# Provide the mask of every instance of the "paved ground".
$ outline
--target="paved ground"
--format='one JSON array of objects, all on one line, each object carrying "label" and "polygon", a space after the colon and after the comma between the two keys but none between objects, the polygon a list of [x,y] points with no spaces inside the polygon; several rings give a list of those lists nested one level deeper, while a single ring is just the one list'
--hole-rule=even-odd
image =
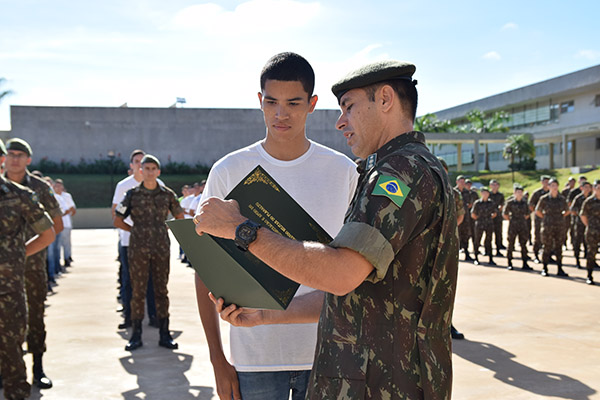
[{"label": "paved ground", "polygon": [[[570,278],[540,277],[538,265],[535,273],[508,271],[503,267],[475,266],[469,263],[461,263],[454,323],[468,338],[454,343],[454,399],[600,399],[600,287],[584,285],[585,272],[572,267],[573,259],[566,256],[565,262]],[[116,328],[121,319],[116,309],[117,234],[112,230],[76,230],[72,233],[74,266],[60,279],[54,295],[49,298],[47,311],[48,351],[45,357],[45,370],[54,382],[55,388],[41,391],[34,389],[32,399],[164,399],[175,400],[215,398],[214,380],[203,333],[195,305],[192,270],[183,266],[173,255],[169,288],[171,301],[171,327],[180,346],[179,350],[171,351],[157,346],[158,332],[144,323],[144,347],[132,353],[123,350],[129,334]],[[26,356],[30,375],[31,356]],[[553,264],[550,269],[553,274],[556,268]],[[595,274],[600,282],[600,270]],[[507,259],[498,258],[501,264]]]}]

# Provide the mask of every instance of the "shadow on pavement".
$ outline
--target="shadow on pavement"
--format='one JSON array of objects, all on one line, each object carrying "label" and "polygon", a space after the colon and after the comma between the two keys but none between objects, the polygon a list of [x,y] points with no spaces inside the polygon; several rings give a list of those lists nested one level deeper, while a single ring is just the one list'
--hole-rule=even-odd
[{"label": "shadow on pavement", "polygon": [[588,400],[591,395],[597,391],[577,380],[565,375],[536,370],[513,360],[515,355],[489,343],[465,340],[453,341],[453,353],[466,360],[493,371],[495,378],[505,383],[541,396],[551,396],[565,399],[578,400]]},{"label": "shadow on pavement", "polygon": [[142,348],[135,351],[129,356],[121,358],[120,361],[127,373],[137,376],[138,388],[122,393],[124,400],[137,400],[141,398],[148,400],[170,399],[185,400],[192,399],[211,400],[213,396],[213,387],[192,386],[184,374],[189,370],[192,364],[193,356],[160,348]]}]

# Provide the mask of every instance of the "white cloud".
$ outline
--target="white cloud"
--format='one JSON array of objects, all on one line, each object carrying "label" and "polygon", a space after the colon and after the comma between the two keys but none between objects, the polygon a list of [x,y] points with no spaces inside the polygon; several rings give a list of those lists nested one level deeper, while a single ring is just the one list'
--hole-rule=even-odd
[{"label": "white cloud", "polygon": [[497,61],[501,59],[501,56],[498,52],[494,51],[490,51],[482,56],[482,58],[487,59],[485,60]]},{"label": "white cloud", "polygon": [[516,23],[512,22],[508,22],[500,29],[505,30],[516,30],[518,29],[518,25]]},{"label": "white cloud", "polygon": [[215,3],[206,3],[194,5],[183,9],[177,13],[166,27],[171,30],[200,31],[213,35],[225,36],[246,35],[261,32],[269,32],[276,35],[279,30],[303,27],[319,14],[321,6],[318,2],[304,3],[292,0],[250,0],[237,6],[232,12]]},{"label": "white cloud", "polygon": [[585,50],[580,50],[576,55],[577,58],[583,58],[594,61],[595,60],[600,59],[600,51],[588,49],[583,49]]}]

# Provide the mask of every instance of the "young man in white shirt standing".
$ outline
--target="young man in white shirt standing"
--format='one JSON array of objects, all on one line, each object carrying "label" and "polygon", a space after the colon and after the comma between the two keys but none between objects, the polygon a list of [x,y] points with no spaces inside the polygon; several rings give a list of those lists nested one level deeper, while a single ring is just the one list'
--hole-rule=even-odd
[{"label": "young man in white shirt standing", "polygon": [[54,185],[54,192],[63,214],[62,219],[64,228],[57,247],[58,254],[60,257],[60,249],[63,248],[63,253],[64,267],[69,267],[72,261],[71,254],[71,244],[72,218],[76,213],[76,206],[70,193],[66,192],[64,187],[64,183],[62,179],[56,179]]},{"label": "young man in white shirt standing", "polygon": [[[309,63],[299,55],[292,53],[282,53],[272,56],[261,72],[261,89],[258,96],[266,127],[266,136],[263,140],[229,154],[217,162],[212,168],[200,203],[210,197],[225,197],[251,170],[260,165],[334,238],[342,226],[345,213],[354,193],[358,176],[355,164],[346,156],[306,138],[306,119],[316,106],[317,96],[313,95],[314,73]],[[196,274],[196,291],[198,306],[208,343],[220,399],[259,399],[288,400],[291,391],[293,400],[304,399],[314,356],[318,320],[323,301],[323,293],[302,285],[285,313],[294,317],[295,323],[266,325],[244,328],[230,326],[231,363],[225,358],[221,344],[218,316],[204,284]]]}]

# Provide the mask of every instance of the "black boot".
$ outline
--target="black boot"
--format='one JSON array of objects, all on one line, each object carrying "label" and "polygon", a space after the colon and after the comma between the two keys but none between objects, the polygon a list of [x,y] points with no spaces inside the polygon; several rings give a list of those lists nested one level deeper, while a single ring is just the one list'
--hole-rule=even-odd
[{"label": "black boot", "polygon": [[558,262],[557,276],[566,277],[568,277],[568,275],[562,268],[562,263]]},{"label": "black boot", "polygon": [[589,285],[594,285],[593,276],[592,278],[592,273],[593,269],[589,268],[588,269],[588,270],[586,282]]},{"label": "black boot", "polygon": [[489,260],[488,265],[494,266],[498,265],[493,261],[493,258],[491,254],[489,256]]},{"label": "black boot", "polygon": [[503,257],[503,254],[499,251],[501,250],[497,250],[495,255],[501,257]]},{"label": "black boot", "polygon": [[130,318],[125,318],[123,323],[122,323],[118,325],[118,329],[126,329],[131,327],[132,326],[132,322]]},{"label": "black boot", "polygon": [[159,328],[159,325],[157,321],[156,316],[149,316],[149,320],[148,325],[155,328]]},{"label": "black boot", "polygon": [[469,254],[468,248],[464,248],[464,251],[465,257],[464,261],[472,261],[472,259]]},{"label": "black boot", "polygon": [[548,276],[548,272],[547,263],[545,263],[543,264],[543,268],[541,274],[541,275],[545,277]]},{"label": "black boot", "polygon": [[160,337],[159,342],[159,346],[161,346],[170,349],[178,349],[178,344],[174,342],[169,331],[169,318],[163,318],[159,320],[159,333]]},{"label": "black boot", "polygon": [[38,354],[33,354],[33,382],[38,388],[43,389],[47,389],[52,388],[53,385],[51,380],[46,376],[43,370],[42,359],[43,352]]},{"label": "black boot", "polygon": [[141,339],[142,333],[142,320],[132,320],[133,329],[131,338],[128,343],[125,347],[125,350],[132,351],[137,349],[143,346],[142,337]]},{"label": "black boot", "polygon": [[474,259],[473,264],[476,265],[480,265],[480,263],[478,259],[478,255],[477,252],[474,256]]},{"label": "black boot", "polygon": [[509,257],[508,262],[508,264],[507,269],[509,270],[513,270],[512,258],[511,260]]},{"label": "black boot", "polygon": [[451,327],[451,337],[454,339],[464,339],[464,334],[463,334],[456,330],[456,329],[452,324]]},{"label": "black boot", "polygon": [[528,264],[526,260],[523,261],[522,270],[532,270],[532,269]]},{"label": "black boot", "polygon": [[576,265],[577,269],[581,269],[580,261],[578,257],[574,258],[576,259]]}]

